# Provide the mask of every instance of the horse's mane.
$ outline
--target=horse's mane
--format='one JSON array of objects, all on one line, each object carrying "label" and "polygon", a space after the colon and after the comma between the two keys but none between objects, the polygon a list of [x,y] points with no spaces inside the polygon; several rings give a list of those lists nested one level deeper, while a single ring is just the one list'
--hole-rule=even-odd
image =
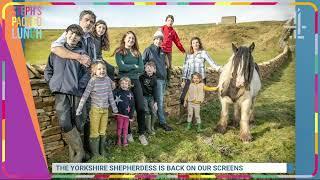
[{"label": "horse's mane", "polygon": [[249,88],[252,78],[255,66],[255,64],[249,48],[248,47],[240,46],[237,51],[234,55],[232,62],[234,67],[233,68],[232,77],[236,79],[238,68],[241,64],[242,66],[242,68],[240,74],[243,75],[244,75],[245,82],[245,88],[248,89],[250,89]]}]

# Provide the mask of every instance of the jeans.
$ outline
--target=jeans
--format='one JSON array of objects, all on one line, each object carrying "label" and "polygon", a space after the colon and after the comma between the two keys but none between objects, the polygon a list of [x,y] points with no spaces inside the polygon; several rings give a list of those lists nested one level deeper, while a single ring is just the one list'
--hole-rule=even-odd
[{"label": "jeans", "polygon": [[[140,81],[135,79],[132,79],[131,81],[134,85],[133,89],[132,87],[133,96],[134,94],[135,104],[135,109],[137,113],[138,130],[138,134],[141,135],[143,135],[144,134],[146,130],[145,122],[145,118],[144,101],[143,92],[142,90]],[[131,132],[130,130],[129,132]]]},{"label": "jeans", "polygon": [[156,93],[156,102],[157,100],[158,109],[157,114],[158,112],[158,117],[160,124],[165,124],[166,122],[166,120],[164,114],[164,97],[166,86],[166,81],[164,80],[157,79],[157,84],[156,88],[157,86]]},{"label": "jeans", "polygon": [[79,132],[83,132],[83,124],[84,126],[82,119],[84,119],[80,116],[76,116],[76,110],[80,101],[81,97],[77,97],[77,96],[60,93],[56,93],[55,96],[55,107],[60,126],[61,126],[64,133],[66,133],[70,131],[75,127],[77,128]]}]

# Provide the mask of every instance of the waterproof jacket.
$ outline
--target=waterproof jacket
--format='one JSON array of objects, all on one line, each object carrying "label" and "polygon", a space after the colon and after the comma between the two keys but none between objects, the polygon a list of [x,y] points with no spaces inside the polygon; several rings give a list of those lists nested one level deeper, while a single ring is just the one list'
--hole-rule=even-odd
[{"label": "waterproof jacket", "polygon": [[147,48],[145,49],[143,54],[142,57],[144,64],[152,60],[155,62],[156,66],[156,75],[157,79],[164,80],[166,80],[167,76],[167,73],[165,61],[165,55],[161,48],[153,44],[152,44]]},{"label": "waterproof jacket", "polygon": [[178,48],[182,53],[185,53],[185,49],[184,49],[176,32],[173,28],[174,27],[169,27],[165,25],[161,27],[162,32],[164,36],[162,45],[161,46],[164,52],[167,53],[171,53],[172,51],[172,42],[174,42]]},{"label": "waterproof jacket", "polygon": [[[61,93],[73,95],[81,97],[85,86],[87,82],[82,82],[84,74],[86,74],[87,69],[77,61],[75,60],[61,58],[53,53],[52,52],[49,56],[47,64],[44,71],[44,77],[47,82],[52,93]],[[73,49],[68,48],[65,44],[65,47],[73,52],[84,54],[85,52],[81,47],[77,47]]]}]

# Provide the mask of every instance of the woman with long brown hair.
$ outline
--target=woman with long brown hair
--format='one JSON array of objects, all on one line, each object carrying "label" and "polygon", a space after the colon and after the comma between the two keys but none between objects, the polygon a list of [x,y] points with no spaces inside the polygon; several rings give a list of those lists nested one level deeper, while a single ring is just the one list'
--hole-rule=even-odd
[{"label": "woman with long brown hair", "polygon": [[[139,48],[137,38],[134,32],[129,31],[124,34],[121,40],[120,45],[114,52],[115,57],[117,64],[119,68],[119,74],[120,78],[123,77],[129,77],[133,85],[132,91],[134,95],[135,103],[135,107],[137,114],[138,129],[139,137],[141,144],[145,145],[149,144],[144,134],[146,130],[145,122],[145,118],[144,101],[142,87],[139,80],[139,76],[143,74],[144,70],[144,66],[143,62]],[[133,141],[133,139],[129,126],[128,142]]]}]

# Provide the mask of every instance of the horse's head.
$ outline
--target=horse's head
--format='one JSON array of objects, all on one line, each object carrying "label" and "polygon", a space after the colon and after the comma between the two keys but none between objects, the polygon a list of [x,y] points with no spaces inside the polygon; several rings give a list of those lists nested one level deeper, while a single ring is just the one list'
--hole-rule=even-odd
[{"label": "horse's head", "polygon": [[232,78],[236,78],[235,84],[238,88],[244,85],[247,89],[249,87],[252,77],[254,68],[255,66],[252,54],[252,53],[254,49],[255,45],[253,42],[249,47],[243,46],[237,47],[232,42],[232,47],[234,54],[232,60],[233,69],[232,72]]}]

